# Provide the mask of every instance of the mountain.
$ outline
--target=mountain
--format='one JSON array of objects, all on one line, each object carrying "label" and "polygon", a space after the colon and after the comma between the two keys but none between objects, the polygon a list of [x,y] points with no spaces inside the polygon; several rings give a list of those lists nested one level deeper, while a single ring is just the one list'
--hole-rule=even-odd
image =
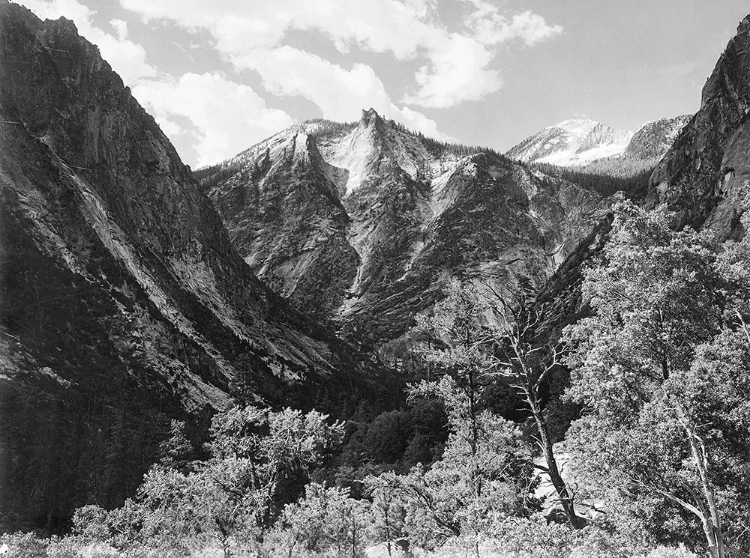
[{"label": "mountain", "polygon": [[592,120],[574,120],[564,121],[546,128],[524,140],[509,150],[506,155],[512,159],[527,162],[545,163],[563,166],[584,165],[598,159],[621,154],[625,151],[633,135],[630,131],[618,130]]},{"label": "mountain", "polygon": [[743,233],[738,219],[745,210],[750,170],[747,153],[750,148],[750,127],[747,116],[750,109],[750,15],[739,24],[736,36],[731,39],[703,88],[700,109],[680,133],[672,148],[657,166],[651,178],[647,203],[651,206],[664,205],[678,213],[679,224],[689,224],[695,227],[705,226],[715,231],[717,238],[722,239]]},{"label": "mountain", "polygon": [[70,20],[40,21],[29,10],[3,0],[0,4],[0,438],[1,530],[57,525],[77,506],[93,502],[110,507],[131,494],[169,431],[171,417],[189,418],[197,433],[213,411],[231,406],[236,396],[248,401],[343,409],[347,401],[363,397],[373,400],[389,385],[377,368],[325,328],[303,316],[259,281],[233,248],[221,220],[161,130],[90,43],[80,37]]},{"label": "mountain", "polygon": [[[659,158],[642,195],[635,195],[634,201],[649,208],[664,207],[676,213],[675,227],[689,226],[712,230],[717,241],[741,237],[746,233],[739,220],[747,207],[750,180],[747,154],[750,150],[750,126],[747,116],[750,108],[750,15],[738,25],[736,35],[729,42],[702,90],[700,110],[693,116],[684,116],[647,123],[636,133],[624,155],[632,159],[651,160],[673,139],[670,147]],[[555,336],[560,328],[588,312],[580,290],[582,271],[589,262],[599,257],[608,238],[610,223],[605,219],[590,236],[576,248],[550,279],[538,297],[539,304],[547,305],[551,310],[542,329],[545,336]],[[597,166],[597,161],[584,170]]]},{"label": "mountain", "polygon": [[625,158],[644,161],[651,160],[659,160],[669,151],[680,132],[691,119],[691,115],[682,115],[677,117],[665,118],[647,122],[635,132],[623,154]]},{"label": "mountain", "polygon": [[[652,168],[669,149],[682,128],[686,125],[691,117],[686,115],[647,122],[634,133],[613,129],[605,125],[589,120],[569,120],[547,128],[521,142],[506,153],[508,157],[526,162],[579,167],[593,173],[622,175],[628,172],[634,174],[642,170]],[[624,167],[626,171],[617,168]]]},{"label": "mountain", "polygon": [[501,290],[522,285],[540,285],[607,211],[611,201],[594,191],[533,171],[493,151],[441,143],[411,132],[371,110],[364,111],[359,122],[347,124],[311,121],[290,127],[220,165],[197,172],[202,185],[223,220],[233,244],[253,271],[299,310],[334,325],[348,338],[380,351],[381,357],[396,355],[407,344],[415,315],[432,307],[451,277],[488,283]]}]

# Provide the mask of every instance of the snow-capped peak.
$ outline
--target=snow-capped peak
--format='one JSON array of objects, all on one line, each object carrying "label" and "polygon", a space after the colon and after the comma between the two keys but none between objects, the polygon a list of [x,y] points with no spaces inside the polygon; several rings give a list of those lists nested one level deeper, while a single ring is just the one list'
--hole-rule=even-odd
[{"label": "snow-capped peak", "polygon": [[527,162],[543,162],[566,166],[583,165],[598,159],[623,153],[633,135],[631,131],[614,129],[604,124],[588,119],[570,119],[548,127],[518,144],[508,152],[508,156]]},{"label": "snow-capped peak", "polygon": [[690,115],[652,120],[645,123],[634,133],[626,130],[619,130],[589,119],[569,119],[545,128],[520,143],[507,152],[508,156],[521,161],[547,163],[563,166],[582,166],[600,159],[612,157],[623,157],[643,161],[660,159],[671,146],[682,129],[690,119]]},{"label": "snow-capped peak", "polygon": [[562,129],[569,132],[574,132],[587,133],[593,129],[599,123],[589,119],[567,119],[544,129]]}]

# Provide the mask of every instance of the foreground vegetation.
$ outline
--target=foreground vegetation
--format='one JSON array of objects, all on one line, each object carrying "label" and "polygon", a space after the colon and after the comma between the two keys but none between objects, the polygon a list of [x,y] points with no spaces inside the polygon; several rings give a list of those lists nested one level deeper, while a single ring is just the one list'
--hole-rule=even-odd
[{"label": "foreground vegetation", "polygon": [[[364,408],[344,425],[314,411],[274,410],[243,404],[213,417],[209,442],[199,448],[188,439],[183,423],[175,422],[160,461],[147,473],[135,497],[113,511],[87,505],[76,512],[70,536],[40,539],[33,534],[4,536],[12,556],[285,556],[404,556],[407,550],[416,556],[609,557],[685,558],[709,554],[716,558],[747,556],[750,551],[750,320],[750,239],[726,243],[720,251],[708,234],[670,229],[670,214],[618,204],[610,238],[601,257],[584,273],[583,296],[590,309],[588,316],[564,331],[560,342],[550,347],[540,344],[535,327],[544,316],[533,300],[454,283],[431,315],[417,320],[424,342],[418,353],[424,374],[409,387],[409,407],[374,415]],[[562,409],[570,416],[564,446],[560,444]],[[554,384],[571,372],[563,396],[556,397]],[[551,488],[543,495],[538,485],[549,478]]]}]

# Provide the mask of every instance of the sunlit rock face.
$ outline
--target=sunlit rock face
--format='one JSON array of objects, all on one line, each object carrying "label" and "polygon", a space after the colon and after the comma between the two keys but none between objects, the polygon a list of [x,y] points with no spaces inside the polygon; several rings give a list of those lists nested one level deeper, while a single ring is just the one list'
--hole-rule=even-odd
[{"label": "sunlit rock face", "polygon": [[219,216],[154,120],[138,104],[95,47],[80,37],[70,20],[41,21],[23,7],[0,0],[0,438],[0,530],[57,525],[77,506],[93,502],[111,506],[131,495],[169,428],[170,416],[192,417],[196,432],[211,410],[226,408],[238,396],[247,401],[312,405],[317,398],[336,401],[359,389],[376,397],[374,368],[324,328],[300,314],[257,279],[232,246]]},{"label": "sunlit rock face", "polygon": [[648,202],[651,206],[664,205],[677,212],[680,223],[698,226],[704,225],[715,231],[718,238],[723,239],[739,233],[739,218],[746,205],[750,175],[747,153],[750,148],[750,129],[747,118],[750,102],[750,18],[746,18],[739,26],[736,35],[729,43],[703,89],[700,109],[684,129],[651,177]]},{"label": "sunlit rock face", "polygon": [[691,119],[692,115],[682,115],[677,117],[665,118],[648,122],[635,132],[623,154],[624,157],[639,160],[653,160],[655,164],[666,154],[674,143],[678,135]]},{"label": "sunlit rock face", "polygon": [[611,200],[574,184],[531,170],[497,153],[439,143],[411,132],[368,109],[357,123],[343,124],[312,120],[287,129],[218,166],[200,171],[202,184],[222,218],[234,246],[255,273],[300,310],[332,324],[348,338],[390,355],[406,345],[415,315],[432,307],[451,277],[486,284],[502,290],[523,284],[540,285],[608,210]]}]

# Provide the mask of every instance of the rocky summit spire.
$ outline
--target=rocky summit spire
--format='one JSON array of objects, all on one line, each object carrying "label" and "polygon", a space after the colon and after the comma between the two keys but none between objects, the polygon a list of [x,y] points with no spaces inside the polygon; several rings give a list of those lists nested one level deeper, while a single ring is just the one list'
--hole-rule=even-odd
[{"label": "rocky summit spire", "polygon": [[[304,312],[335,323],[341,332],[389,355],[405,348],[416,315],[428,309],[441,295],[444,279],[454,274],[473,277],[500,286],[522,281],[541,284],[581,238],[587,235],[609,204],[597,192],[551,177],[543,177],[493,151],[446,144],[412,133],[369,108],[356,125],[304,123],[316,137],[320,155],[304,166],[284,164],[282,155],[296,136],[297,126],[283,131],[231,160],[236,172],[233,176],[217,172],[208,194],[221,215],[235,246],[253,270]],[[581,124],[594,130],[597,123]]]},{"label": "rocky summit spire", "polygon": [[382,121],[380,115],[372,108],[368,109],[362,109],[361,122],[364,124],[368,124],[372,122]]}]

